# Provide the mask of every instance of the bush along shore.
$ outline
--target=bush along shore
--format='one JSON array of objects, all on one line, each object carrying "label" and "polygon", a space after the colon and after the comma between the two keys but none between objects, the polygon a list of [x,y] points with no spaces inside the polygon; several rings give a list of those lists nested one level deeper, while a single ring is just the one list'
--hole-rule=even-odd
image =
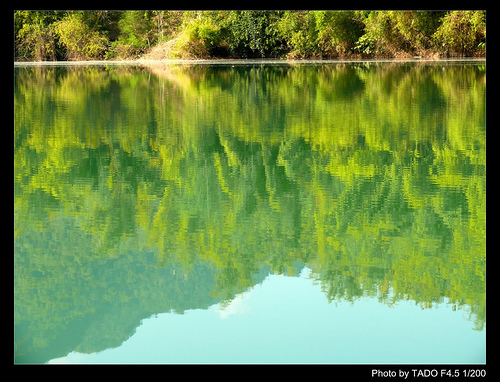
[{"label": "bush along shore", "polygon": [[14,16],[16,61],[55,61],[153,59],[263,58],[312,59],[359,58],[407,58],[418,56],[425,58],[470,57],[483,57],[486,53],[486,11],[244,11],[101,11],[15,11]]}]

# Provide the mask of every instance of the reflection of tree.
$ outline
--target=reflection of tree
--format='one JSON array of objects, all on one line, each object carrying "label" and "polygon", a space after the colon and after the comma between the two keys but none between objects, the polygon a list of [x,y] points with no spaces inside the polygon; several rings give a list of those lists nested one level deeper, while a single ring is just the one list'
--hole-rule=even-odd
[{"label": "reflection of tree", "polygon": [[410,298],[425,307],[449,299],[455,306],[469,309],[480,330],[485,322],[485,126],[484,68],[475,64],[454,66],[341,64],[332,66],[172,67],[165,71],[158,68],[16,68],[15,89],[15,238],[16,339],[19,354],[36,352],[55,342],[57,336],[86,327],[81,341],[53,351],[57,356],[78,346],[84,352],[117,345],[132,332],[139,319],[154,313],[208,306],[212,301],[230,298],[261,280],[259,270],[269,266],[273,272],[294,274],[301,263],[313,269],[329,299],[355,299],[363,295],[377,296],[384,303]]}]

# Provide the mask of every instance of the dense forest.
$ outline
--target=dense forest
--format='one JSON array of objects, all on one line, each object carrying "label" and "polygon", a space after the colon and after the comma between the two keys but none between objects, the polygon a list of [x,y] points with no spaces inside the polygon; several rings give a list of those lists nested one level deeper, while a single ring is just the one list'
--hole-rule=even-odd
[{"label": "dense forest", "polygon": [[16,11],[14,15],[15,49],[15,61],[90,60],[118,60],[142,57],[151,59],[240,58],[372,58],[376,57],[403,58],[418,56],[434,58],[456,56],[484,56],[486,49],[486,11],[249,11],[100,11]]}]

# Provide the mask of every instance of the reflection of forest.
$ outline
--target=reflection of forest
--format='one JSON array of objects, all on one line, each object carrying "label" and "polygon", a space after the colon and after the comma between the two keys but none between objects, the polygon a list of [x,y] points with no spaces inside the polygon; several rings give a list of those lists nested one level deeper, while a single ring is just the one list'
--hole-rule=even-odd
[{"label": "reflection of forest", "polygon": [[424,308],[448,299],[456,308],[468,310],[480,330],[485,322],[485,68],[481,65],[397,65],[360,63],[311,66],[179,66],[157,67],[19,68],[15,70],[15,305],[16,355],[19,360],[47,360],[73,351],[90,352],[118,345],[132,333],[140,320],[155,313],[205,307],[226,300],[261,281],[267,272],[294,274],[304,264],[313,270],[330,300],[374,296],[388,305],[400,299],[413,299]]}]

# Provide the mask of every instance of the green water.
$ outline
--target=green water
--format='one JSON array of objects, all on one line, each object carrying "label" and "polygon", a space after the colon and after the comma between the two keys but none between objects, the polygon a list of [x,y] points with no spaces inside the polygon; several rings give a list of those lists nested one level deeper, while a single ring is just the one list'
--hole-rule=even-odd
[{"label": "green water", "polygon": [[315,64],[179,65],[132,66],[126,65],[18,67],[14,68],[14,253],[15,363],[75,362],[106,363],[485,363],[486,323],[486,171],[485,62],[395,63],[360,62]]}]

